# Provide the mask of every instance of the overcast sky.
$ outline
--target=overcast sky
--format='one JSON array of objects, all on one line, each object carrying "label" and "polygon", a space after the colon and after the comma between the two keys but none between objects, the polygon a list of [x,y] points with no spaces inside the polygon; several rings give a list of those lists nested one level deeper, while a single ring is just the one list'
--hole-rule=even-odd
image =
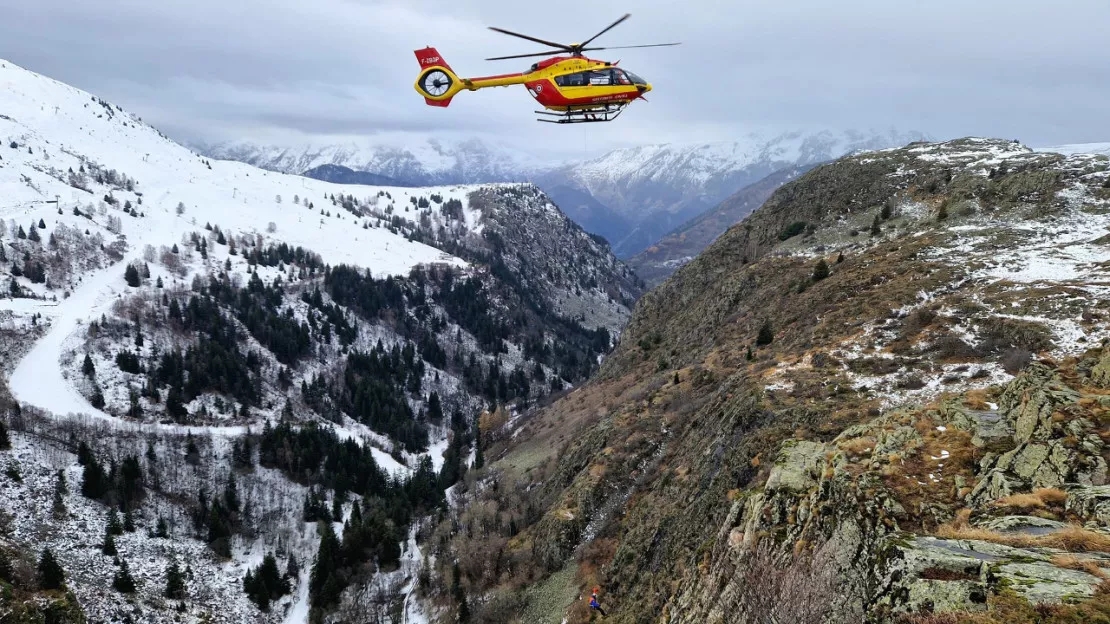
[{"label": "overcast sky", "polygon": [[[95,0],[0,0],[0,56],[118,103],[180,140],[283,142],[323,136],[479,136],[534,151],[562,155],[644,143],[725,139],[753,130],[768,132],[814,128],[919,130],[939,139],[974,134],[1015,138],[1034,146],[1110,140],[1110,0],[740,0],[643,1],[574,3],[497,0]],[[637,102],[615,123],[568,127],[536,123],[533,100],[521,86],[458,95],[448,109],[427,107],[411,86],[419,69],[412,50],[433,44],[458,73],[468,76],[521,71],[530,60],[486,62],[483,57],[540,51],[543,47],[486,30],[491,24],[566,43],[584,40],[626,11],[634,16],[596,43],[614,45],[683,41],[680,47],[593,53],[598,58],[617,60],[655,85],[647,103]]]}]

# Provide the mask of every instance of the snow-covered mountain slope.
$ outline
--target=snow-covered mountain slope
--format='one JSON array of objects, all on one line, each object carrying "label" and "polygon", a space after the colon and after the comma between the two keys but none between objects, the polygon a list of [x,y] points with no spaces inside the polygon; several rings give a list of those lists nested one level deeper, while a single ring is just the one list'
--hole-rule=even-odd
[{"label": "snow-covered mountain slope", "polygon": [[493,144],[475,138],[463,139],[429,139],[421,143],[366,139],[361,141],[321,138],[299,144],[283,145],[257,145],[245,141],[199,146],[201,152],[213,158],[235,160],[273,171],[300,174],[324,165],[338,165],[360,172],[366,172],[389,177],[406,186],[526,181],[542,164],[531,155],[507,146]]},{"label": "snow-covered mountain slope", "polygon": [[563,167],[539,176],[536,181],[566,213],[588,230],[606,237],[619,257],[629,257],[660,239],[663,235],[714,206],[741,189],[777,171],[790,167],[827,161],[851,152],[899,146],[923,137],[916,133],[847,131],[843,132],[822,131],[814,133],[794,132],[777,135],[750,134],[739,139],[712,143],[651,145],[617,150],[595,159]]},{"label": "snow-covered mountain slope", "polygon": [[[496,404],[507,414],[589,376],[609,349],[641,288],[633,274],[603,245],[569,220],[535,186],[511,184],[406,188],[333,184],[205,158],[165,138],[135,116],[83,92],[0,60],[0,373],[0,425],[13,432],[15,450],[1,459],[36,478],[0,477],[0,494],[31,501],[50,499],[51,474],[76,472],[92,458],[114,468],[142,454],[139,494],[121,494],[120,472],[110,470],[106,489],[61,496],[68,515],[36,503],[20,505],[11,538],[17,549],[54,548],[80,602],[94,621],[120,620],[129,600],[102,592],[112,559],[93,551],[110,505],[133,512],[139,530],[119,539],[120,558],[132,564],[143,606],[129,612],[133,621],[305,622],[310,611],[331,612],[368,591],[413,605],[413,549],[399,575],[362,564],[395,556],[419,516],[442,506],[443,490],[460,479],[482,408]],[[348,524],[373,536],[384,552],[346,556],[333,596],[309,592],[307,569],[287,577],[292,592],[263,612],[243,599],[243,574],[270,553],[308,565],[317,552],[317,522],[343,521],[372,499],[387,510]],[[181,610],[159,598],[162,571],[174,557],[190,560],[198,575]],[[156,525],[169,517],[169,538]],[[231,505],[236,482],[244,499]]]},{"label": "snow-covered mountain slope", "polygon": [[1110,142],[1106,143],[1097,143],[1075,144],[1048,147],[1036,148],[1036,151],[1041,152],[1059,153],[1064,155],[1093,154],[1110,155]]}]

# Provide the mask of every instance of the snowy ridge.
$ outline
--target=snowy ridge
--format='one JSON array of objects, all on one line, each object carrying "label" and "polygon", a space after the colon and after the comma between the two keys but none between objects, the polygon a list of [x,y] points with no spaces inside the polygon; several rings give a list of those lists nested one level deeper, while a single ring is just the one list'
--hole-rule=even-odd
[{"label": "snowy ridge", "polygon": [[[238,162],[207,161],[161,135],[134,116],[81,91],[0,60],[0,133],[5,145],[0,166],[0,216],[14,227],[39,222],[113,235],[92,205],[104,202],[99,195],[70,185],[65,177],[90,162],[115,169],[135,180],[132,192],[122,189],[110,193],[118,203],[129,202],[145,216],[121,221],[119,233],[126,237],[128,250],[122,264],[79,278],[64,305],[42,302],[28,307],[26,300],[1,300],[0,309],[38,312],[55,324],[51,331],[21,363],[11,378],[14,393],[22,400],[60,414],[90,410],[56,368],[63,341],[83,320],[103,311],[125,287],[120,266],[140,258],[140,249],[178,244],[185,235],[213,222],[227,231],[266,237],[278,236],[282,242],[318,251],[327,263],[360,265],[378,275],[405,274],[415,265],[437,262],[465,266],[463,261],[379,227],[362,229],[338,211],[329,219],[307,208],[309,201],[331,208],[324,196],[341,193],[371,198],[386,190],[398,207],[429,192],[462,202],[467,223],[478,230],[477,215],[467,207],[470,187],[413,189],[343,186],[259,170]],[[42,383],[44,371],[52,383]],[[51,202],[57,198],[62,214]],[[93,218],[74,214],[75,209]]]},{"label": "snowy ridge", "polygon": [[477,139],[428,139],[422,142],[384,138],[355,141],[345,137],[330,139],[324,137],[292,145],[258,145],[243,141],[199,147],[201,152],[214,158],[236,160],[274,171],[299,174],[324,165],[339,165],[355,170],[387,176],[407,185],[422,186],[432,184],[476,183],[526,180],[543,164],[533,156],[505,145],[493,144]]},{"label": "snowy ridge", "polygon": [[1034,151],[1052,153],[1059,153],[1065,155],[1078,155],[1082,154],[1103,155],[1110,156],[1110,142],[1104,143],[1073,144],[1038,148]]}]

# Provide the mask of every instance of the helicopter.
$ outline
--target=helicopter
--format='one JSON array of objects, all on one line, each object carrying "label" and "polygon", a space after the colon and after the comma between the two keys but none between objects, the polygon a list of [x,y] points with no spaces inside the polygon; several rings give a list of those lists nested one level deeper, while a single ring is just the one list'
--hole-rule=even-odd
[{"label": "helicopter", "polygon": [[430,106],[447,107],[455,95],[464,90],[474,91],[485,88],[522,84],[545,110],[534,111],[541,116],[537,121],[562,124],[573,123],[606,122],[616,119],[626,106],[652,90],[652,85],[638,75],[617,66],[619,62],[610,62],[586,58],[583,53],[589,51],[672,46],[680,43],[670,43],[608,47],[589,47],[594,40],[628,19],[632,15],[626,14],[582,43],[561,44],[490,26],[493,31],[548,46],[553,49],[542,52],[489,58],[490,61],[558,55],[533,63],[527,72],[461,79],[451,68],[435,48],[429,47],[414,51],[422,69],[414,86]]}]

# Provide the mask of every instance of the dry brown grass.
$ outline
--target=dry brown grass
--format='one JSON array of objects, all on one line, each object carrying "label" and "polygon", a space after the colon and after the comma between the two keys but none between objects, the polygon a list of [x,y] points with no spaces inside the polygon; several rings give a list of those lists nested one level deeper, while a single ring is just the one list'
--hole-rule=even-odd
[{"label": "dry brown grass", "polygon": [[1085,572],[1103,580],[1110,578],[1104,570],[1094,561],[1087,559],[1081,559],[1070,554],[1068,555],[1056,555],[1049,561],[1054,565],[1058,567]]},{"label": "dry brown grass", "polygon": [[1036,535],[1016,533],[1008,534],[968,525],[967,520],[971,511],[965,509],[958,513],[953,521],[938,528],[935,535],[942,538],[985,541],[1018,548],[1052,548],[1072,552],[1110,552],[1110,535],[1092,531],[1076,525],[1071,525],[1051,533]]},{"label": "dry brown grass", "polygon": [[985,411],[989,409],[987,402],[988,395],[986,389],[974,389],[966,392],[964,396],[964,405],[970,409],[980,411]]},{"label": "dry brown grass", "polygon": [[1041,488],[1029,493],[1021,493],[995,500],[992,506],[1027,511],[1035,509],[1044,509],[1049,507],[1060,506],[1067,500],[1067,493],[1057,488]]},{"label": "dry brown grass", "polygon": [[859,437],[842,441],[838,443],[838,448],[849,456],[861,456],[870,452],[874,449],[876,442],[874,438],[868,437]]}]

